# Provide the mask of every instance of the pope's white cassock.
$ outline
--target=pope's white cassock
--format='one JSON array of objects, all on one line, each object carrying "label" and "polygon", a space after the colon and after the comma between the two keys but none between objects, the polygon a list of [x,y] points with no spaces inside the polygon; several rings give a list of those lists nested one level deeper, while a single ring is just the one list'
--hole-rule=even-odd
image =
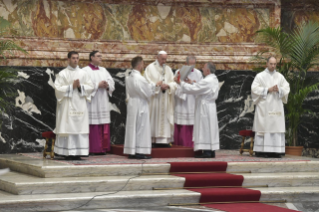
[{"label": "pope's white cassock", "polygon": [[[87,101],[90,101],[91,94],[94,89],[94,85],[87,74],[77,66],[75,69],[69,66],[57,74],[55,82],[55,94],[57,99],[56,122],[56,126],[54,133],[57,135],[54,149],[55,153],[65,156],[87,156],[89,153],[89,126],[87,105]],[[73,81],[79,79],[81,86],[81,91],[79,92],[77,88],[73,90]]]},{"label": "pope's white cassock", "polygon": [[150,154],[152,145],[151,136],[150,116],[149,109],[149,101],[152,95],[160,93],[160,87],[156,87],[155,83],[150,83],[142,76],[140,72],[136,70],[132,70],[130,76],[126,77],[126,89],[128,102],[127,107],[127,114],[126,127],[124,149],[124,154],[136,155],[136,153],[141,154]]},{"label": "pope's white cassock", "polygon": [[161,91],[151,97],[150,104],[150,112],[151,134],[153,143],[164,144],[168,144],[173,141],[174,115],[174,93],[176,88],[176,84],[174,81],[174,75],[171,68],[164,64],[164,68],[160,66],[157,60],[146,67],[144,75],[148,82],[155,84],[159,81],[163,81],[163,83],[167,84],[171,87],[164,93]]},{"label": "pope's white cassock", "polygon": [[[174,143],[177,145],[193,147],[192,137],[193,131],[194,120],[195,108],[195,95],[183,93],[180,85],[177,85],[175,93],[175,111],[174,118],[175,122],[174,139]],[[187,77],[190,80],[198,82],[203,79],[203,75],[199,70],[194,68]],[[178,76],[179,70],[177,70],[174,76]]]},{"label": "pope's white cassock", "polygon": [[[112,94],[115,89],[115,84],[113,79],[109,73],[106,69],[102,67],[90,64],[82,69],[90,76],[92,81],[94,85],[94,90],[91,95],[91,102],[88,102],[89,121],[90,127],[90,153],[99,153],[111,150],[110,149],[110,134],[109,130],[110,118],[110,111],[109,96],[112,96]],[[109,85],[108,89],[98,87],[101,81],[106,81]]]},{"label": "pope's white cassock", "polygon": [[[254,80],[251,87],[252,98],[255,105],[255,115],[254,119],[253,130],[255,134],[254,151],[258,152],[281,153],[285,153],[285,123],[284,108],[283,103],[287,103],[288,97],[290,90],[289,84],[283,76],[275,70],[271,72],[267,69],[257,75]],[[268,93],[269,88],[276,85],[278,86],[279,92],[274,92]]]},{"label": "pope's white cassock", "polygon": [[194,131],[193,130],[194,151],[201,150],[217,150],[220,148],[219,133],[218,121],[217,114],[217,110],[215,101],[218,97],[219,89],[219,82],[215,74],[210,74],[200,81],[199,83],[189,84],[185,82],[181,82],[182,91],[185,93],[194,95],[196,97]]}]

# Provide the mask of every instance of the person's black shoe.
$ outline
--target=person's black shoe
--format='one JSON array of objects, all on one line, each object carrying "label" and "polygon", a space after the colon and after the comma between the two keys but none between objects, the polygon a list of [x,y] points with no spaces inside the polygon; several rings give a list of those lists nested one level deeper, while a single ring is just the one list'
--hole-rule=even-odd
[{"label": "person's black shoe", "polygon": [[282,158],[282,155],[279,153],[273,153],[272,152],[271,157],[276,158]]},{"label": "person's black shoe", "polygon": [[73,156],[73,160],[81,160],[81,157],[79,156]]},{"label": "person's black shoe", "polygon": [[262,154],[259,152],[255,152],[255,156],[258,157],[262,157]]},{"label": "person's black shoe", "polygon": [[262,157],[267,158],[269,158],[269,155],[267,153],[263,153],[262,156]]},{"label": "person's black shoe", "polygon": [[73,156],[64,156],[65,160],[73,160]]},{"label": "person's black shoe", "polygon": [[142,154],[136,154],[135,157],[137,159],[151,159],[151,156],[149,156]]},{"label": "person's black shoe", "polygon": [[211,158],[215,158],[216,157],[215,152],[216,151],[211,151]]},{"label": "person's black shoe", "polygon": [[136,159],[136,156],[134,155],[130,155],[129,154],[128,159]]},{"label": "person's black shoe", "polygon": [[203,150],[203,153],[200,155],[195,155],[195,158],[211,158],[212,156],[212,151],[208,150]]},{"label": "person's black shoe", "polygon": [[171,145],[169,144],[159,144],[153,143],[152,146],[152,148],[171,148]]}]

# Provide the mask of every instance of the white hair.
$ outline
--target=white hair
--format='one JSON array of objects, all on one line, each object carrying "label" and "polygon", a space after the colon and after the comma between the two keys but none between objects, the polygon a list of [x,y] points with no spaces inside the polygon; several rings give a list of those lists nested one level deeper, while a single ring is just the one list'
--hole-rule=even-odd
[{"label": "white hair", "polygon": [[158,54],[159,55],[167,55],[167,52],[162,50],[163,51],[159,51]]}]

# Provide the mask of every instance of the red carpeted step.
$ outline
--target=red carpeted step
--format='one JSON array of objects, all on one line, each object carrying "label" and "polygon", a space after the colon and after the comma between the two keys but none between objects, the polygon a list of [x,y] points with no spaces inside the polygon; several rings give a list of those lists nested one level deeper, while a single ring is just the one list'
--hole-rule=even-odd
[{"label": "red carpeted step", "polygon": [[241,186],[244,179],[242,175],[235,175],[224,173],[216,173],[212,174],[173,174],[176,176],[184,177],[186,180],[184,186],[185,187],[194,187],[215,186]]},{"label": "red carpeted step", "polygon": [[171,165],[170,172],[211,172],[226,171],[227,167],[227,162],[172,162],[170,163]]},{"label": "red carpeted step", "polygon": [[242,188],[207,188],[203,189],[187,189],[189,190],[201,193],[200,203],[213,202],[227,202],[248,201],[259,201],[261,195],[260,191]]},{"label": "red carpeted step", "polygon": [[[194,174],[197,172],[209,172],[226,171],[227,167],[227,162],[172,162],[171,165],[170,172],[195,172],[191,174],[173,174],[185,178],[185,182],[184,187],[226,186],[241,186],[244,179],[242,175],[236,175],[224,173],[200,173]],[[261,191],[242,188],[238,188],[235,187],[231,188],[211,188],[187,189],[192,191],[201,193],[200,203],[217,202],[229,202],[252,201],[259,201],[261,195]],[[259,203],[245,203],[237,204],[230,203],[232,204],[207,204],[206,207],[214,208],[230,212],[270,212],[292,212],[293,210],[281,208]]]},{"label": "red carpeted step", "polygon": [[293,212],[296,210],[287,209],[275,206],[263,204],[261,203],[238,203],[234,204],[212,204],[204,205],[204,206],[230,212],[232,211],[241,212],[285,212]]},{"label": "red carpeted step", "polygon": [[[189,157],[194,157],[194,152],[193,148],[188,147],[178,146],[173,145],[171,148],[152,148],[151,154],[152,158],[170,158]],[[111,153],[116,155],[125,156],[126,156],[123,152],[124,145],[112,145],[111,149]]]}]

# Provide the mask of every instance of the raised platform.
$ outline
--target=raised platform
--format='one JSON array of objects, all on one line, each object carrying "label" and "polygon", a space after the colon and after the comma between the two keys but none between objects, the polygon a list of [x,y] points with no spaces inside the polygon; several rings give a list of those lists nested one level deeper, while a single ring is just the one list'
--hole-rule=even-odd
[{"label": "raised platform", "polygon": [[[185,182],[185,177],[168,175],[170,168],[168,161],[180,162],[185,161],[228,161],[227,172],[237,172],[244,177],[243,185],[268,185],[268,188],[257,187],[252,189],[261,191],[261,200],[266,201],[271,200],[284,199],[291,203],[303,201],[316,202],[319,198],[319,162],[312,158],[295,157],[287,156],[281,159],[268,159],[251,157],[247,155],[240,156],[237,151],[229,151],[223,150],[216,152],[218,157],[209,159],[183,158],[168,158],[145,160],[130,160],[123,156],[114,155],[94,156],[78,161],[65,161],[60,158],[56,160],[42,159],[40,153],[0,155],[0,168],[9,167],[13,171],[0,177],[0,205],[1,211],[55,211],[72,209],[84,204],[96,195],[103,195],[96,198],[80,209],[102,209],[153,207],[167,207],[168,203],[195,203],[199,201],[200,193],[183,189],[154,191],[152,187],[163,188],[181,188]],[[140,173],[163,173],[166,175],[149,175],[139,176]]]},{"label": "raised platform", "polygon": [[[194,152],[193,148],[186,147],[182,146],[177,146],[173,145],[172,147],[168,148],[152,148],[152,150],[151,154],[152,158],[171,158],[190,157],[194,157]],[[127,155],[123,154],[123,150],[124,146],[122,145],[112,145],[111,152],[113,154],[122,156],[126,156]]]}]

